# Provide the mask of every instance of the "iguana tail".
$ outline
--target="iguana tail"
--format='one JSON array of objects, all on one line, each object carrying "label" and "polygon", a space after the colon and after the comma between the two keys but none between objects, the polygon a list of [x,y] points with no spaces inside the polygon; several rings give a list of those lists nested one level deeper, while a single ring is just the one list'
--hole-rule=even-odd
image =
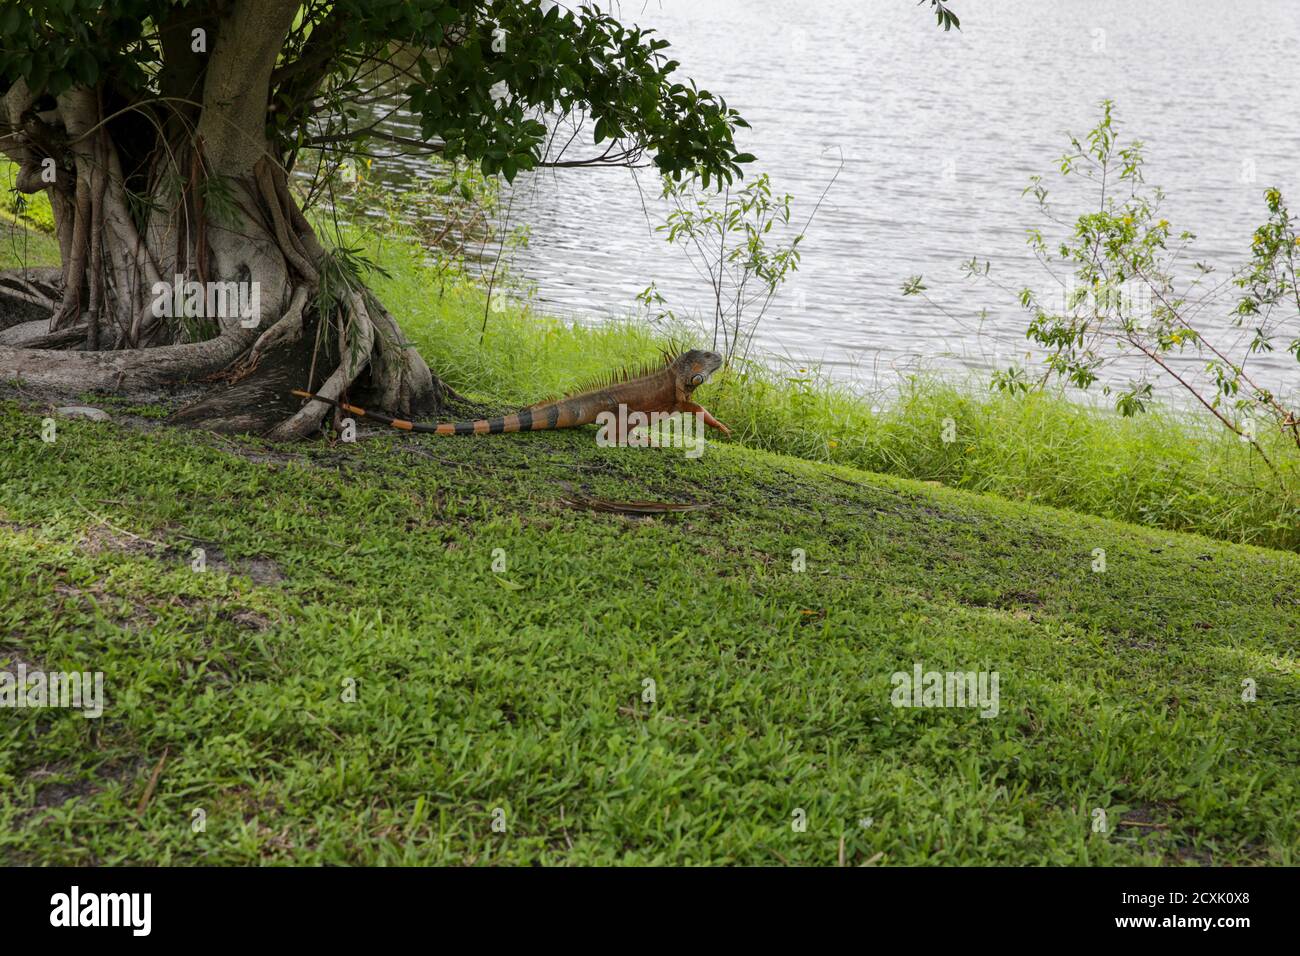
[{"label": "iguana tail", "polygon": [[524,409],[512,414],[498,417],[451,423],[427,424],[400,419],[304,391],[295,389],[292,394],[301,398],[322,401],[354,415],[389,425],[400,430],[441,435],[474,435],[508,433],[523,431],[562,428],[585,423],[577,420],[577,416],[560,401]]}]

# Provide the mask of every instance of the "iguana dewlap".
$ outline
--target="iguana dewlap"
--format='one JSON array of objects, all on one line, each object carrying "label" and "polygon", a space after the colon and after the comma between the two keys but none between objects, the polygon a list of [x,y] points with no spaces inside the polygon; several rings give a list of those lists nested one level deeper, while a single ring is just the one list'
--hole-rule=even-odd
[{"label": "iguana dewlap", "polygon": [[479,435],[568,428],[595,423],[599,415],[606,412],[617,414],[621,405],[630,412],[699,413],[706,425],[730,435],[730,430],[702,407],[691,401],[691,395],[723,362],[717,353],[699,350],[690,350],[669,360],[660,368],[615,373],[576,394],[556,400],[539,403],[512,414],[498,417],[451,423],[425,424],[399,419],[300,390],[292,391],[299,397],[326,402],[353,414],[409,431],[443,435]]}]

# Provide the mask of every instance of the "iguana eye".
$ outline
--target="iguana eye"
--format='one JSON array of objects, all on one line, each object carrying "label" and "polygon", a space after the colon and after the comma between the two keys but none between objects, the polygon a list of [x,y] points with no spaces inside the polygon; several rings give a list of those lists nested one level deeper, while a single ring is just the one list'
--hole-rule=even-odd
[{"label": "iguana eye", "polygon": [[704,380],[704,376],[701,374],[695,374],[691,380],[693,385],[697,386],[702,384]]}]

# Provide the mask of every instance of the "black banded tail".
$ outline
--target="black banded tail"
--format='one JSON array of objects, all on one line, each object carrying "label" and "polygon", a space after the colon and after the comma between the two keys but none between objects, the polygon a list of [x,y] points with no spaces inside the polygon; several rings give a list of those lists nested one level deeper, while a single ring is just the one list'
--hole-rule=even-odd
[{"label": "black banded tail", "polygon": [[[445,435],[469,435],[492,434],[532,430],[537,427],[554,428],[558,419],[558,412],[555,405],[534,409],[525,409],[510,415],[451,423],[431,424],[419,423],[397,418],[301,390],[293,389],[292,394],[299,397],[324,402],[356,416],[366,418],[401,430],[421,433]],[[534,411],[539,413],[535,418]]]}]

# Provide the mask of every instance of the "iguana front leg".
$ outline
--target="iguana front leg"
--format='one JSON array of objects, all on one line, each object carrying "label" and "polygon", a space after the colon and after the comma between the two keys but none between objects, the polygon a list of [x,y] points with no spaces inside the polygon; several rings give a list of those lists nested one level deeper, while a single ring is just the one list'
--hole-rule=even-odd
[{"label": "iguana front leg", "polygon": [[701,415],[703,420],[706,425],[720,431],[724,434],[729,436],[731,433],[730,429],[711,415],[705,408],[695,403],[687,402],[681,404],[679,411]]}]

